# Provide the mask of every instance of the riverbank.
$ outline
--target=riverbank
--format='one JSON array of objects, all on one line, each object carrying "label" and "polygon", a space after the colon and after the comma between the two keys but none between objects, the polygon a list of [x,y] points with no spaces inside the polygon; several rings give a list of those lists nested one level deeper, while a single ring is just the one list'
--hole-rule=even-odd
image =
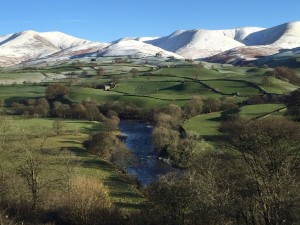
[{"label": "riverbank", "polygon": [[119,129],[123,137],[127,136],[123,141],[126,147],[132,152],[136,159],[135,163],[127,165],[126,169],[128,174],[134,176],[141,185],[146,185],[156,180],[160,174],[161,175],[175,171],[175,168],[160,160],[159,160],[157,155],[154,149],[151,136],[152,136],[152,127],[144,123],[139,121],[127,120],[121,120],[119,124]]}]

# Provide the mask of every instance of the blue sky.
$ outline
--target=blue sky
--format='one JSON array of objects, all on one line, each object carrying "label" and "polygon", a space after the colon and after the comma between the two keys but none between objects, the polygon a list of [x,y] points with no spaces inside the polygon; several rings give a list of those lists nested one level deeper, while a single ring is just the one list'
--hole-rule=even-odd
[{"label": "blue sky", "polygon": [[75,36],[95,41],[109,42],[125,36],[162,36],[167,35],[176,30],[181,29],[193,29],[197,28],[210,29],[222,29],[246,26],[250,26],[269,27],[290,21],[300,20],[300,0],[252,0],[248,1],[236,0],[141,0],[27,0],[1,0],[0,5],[0,35],[12,33],[25,30],[35,30],[40,32],[47,31],[60,31]]}]

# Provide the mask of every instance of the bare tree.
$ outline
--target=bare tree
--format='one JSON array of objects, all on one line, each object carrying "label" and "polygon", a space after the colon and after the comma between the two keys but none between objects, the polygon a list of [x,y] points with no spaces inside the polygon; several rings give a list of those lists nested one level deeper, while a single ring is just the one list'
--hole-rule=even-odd
[{"label": "bare tree", "polygon": [[[229,143],[236,152],[231,156],[235,166],[235,170],[232,173],[234,179],[229,182],[236,182],[233,192],[237,201],[234,203],[237,207],[240,214],[240,221],[244,221],[245,224],[262,224],[269,225],[296,224],[298,220],[300,199],[299,189],[300,185],[299,180],[300,170],[300,124],[283,119],[271,118],[254,121],[249,121],[241,119],[225,123],[222,128],[227,135]],[[237,171],[243,171],[238,174]]]},{"label": "bare tree", "polygon": [[105,71],[103,67],[99,67],[96,71],[97,72],[97,76],[103,76],[105,73]]},{"label": "bare tree", "polygon": [[54,170],[52,169],[49,159],[48,161],[43,154],[45,141],[46,141],[46,137],[44,137],[37,148],[31,148],[26,141],[21,149],[22,154],[19,155],[19,164],[18,171],[19,175],[23,178],[28,189],[31,197],[31,208],[34,214],[35,214],[41,199],[43,191],[48,190],[54,185],[60,183],[61,179],[54,176],[46,176],[45,173],[49,173],[50,170]]},{"label": "bare tree", "polygon": [[62,119],[55,119],[53,122],[53,130],[56,135],[61,135],[63,132],[65,128],[65,125]]},{"label": "bare tree", "polygon": [[203,100],[201,96],[193,96],[192,99],[187,102],[184,108],[185,116],[189,118],[200,114],[203,112],[203,107],[204,105]]}]

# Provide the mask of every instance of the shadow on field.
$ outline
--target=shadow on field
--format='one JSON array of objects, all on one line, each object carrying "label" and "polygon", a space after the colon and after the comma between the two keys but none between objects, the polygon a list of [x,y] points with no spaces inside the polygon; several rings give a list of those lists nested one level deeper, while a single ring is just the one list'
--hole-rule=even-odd
[{"label": "shadow on field", "polygon": [[[95,123],[97,122],[93,123],[92,121],[86,121],[80,120],[78,121],[65,121],[65,124],[70,124],[71,127],[73,123],[74,124],[78,124],[81,125],[79,128],[82,133],[87,134],[91,134],[93,132],[100,131],[101,129],[102,128],[100,123]],[[91,127],[82,127],[83,124],[85,124]]]},{"label": "shadow on field", "polygon": [[215,117],[206,119],[207,121],[211,121],[220,122],[222,121],[222,118],[220,117]]},{"label": "shadow on field", "polygon": [[213,142],[217,142],[215,143],[222,141],[226,140],[225,139],[225,135],[220,135],[221,134],[217,135],[202,135],[201,138],[202,136],[205,141]]},{"label": "shadow on field", "polygon": [[[60,143],[70,144],[71,145],[75,145],[76,144],[77,145],[82,143],[78,141],[68,140],[66,141],[60,141]],[[77,147],[72,147],[75,148]]]},{"label": "shadow on field", "polygon": [[106,179],[104,183],[109,185],[112,184],[118,188],[119,188],[123,189],[123,185],[128,183],[121,177],[116,175],[112,175],[107,178]]},{"label": "shadow on field", "polygon": [[127,198],[138,198],[142,197],[138,194],[133,192],[119,192],[117,193],[113,193],[110,195],[114,197]]},{"label": "shadow on field", "polygon": [[31,97],[11,97],[4,100],[6,101],[4,101],[6,106],[12,106],[13,103],[18,103],[24,101],[28,99],[37,99],[40,97],[33,96]]},{"label": "shadow on field", "polygon": [[129,209],[140,209],[142,208],[142,204],[138,203],[134,203],[122,202],[115,202],[115,204],[117,207]]},{"label": "shadow on field", "polygon": [[101,131],[101,129],[100,125],[94,125],[90,128],[83,128],[81,129],[82,133],[86,134],[90,134],[88,135]]},{"label": "shadow on field", "polygon": [[[78,147],[71,147],[73,148],[68,148],[69,151],[75,154],[77,155],[75,156],[87,156],[88,154],[85,150],[84,148]],[[64,143],[72,143],[75,141],[61,141]]]},{"label": "shadow on field", "polygon": [[82,166],[86,168],[100,168],[102,170],[108,171],[112,171],[112,168],[110,164],[104,161],[95,159],[86,159],[88,160],[83,160],[82,162]]},{"label": "shadow on field", "polygon": [[130,182],[125,179],[121,174],[117,174],[115,175],[111,175],[105,179],[104,184],[113,188],[111,189],[114,190],[112,193],[113,196],[118,197],[126,196],[132,198],[136,198],[140,195],[136,194],[137,195],[130,194],[130,196],[127,196],[126,193],[128,193],[132,190],[131,189],[129,185]]},{"label": "shadow on field", "polygon": [[111,193],[110,191],[110,196],[116,198],[117,200],[115,203],[116,206],[121,208],[128,209],[141,209],[145,205],[140,203],[142,197],[143,199],[143,196],[136,192],[133,192],[131,188],[128,184],[128,183],[122,176],[112,175],[106,179],[104,183],[105,185],[110,187]]}]

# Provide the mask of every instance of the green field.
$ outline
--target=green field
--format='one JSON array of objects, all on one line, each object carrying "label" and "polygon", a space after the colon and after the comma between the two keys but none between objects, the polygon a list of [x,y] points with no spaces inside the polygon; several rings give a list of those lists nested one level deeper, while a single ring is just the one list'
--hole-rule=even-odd
[{"label": "green field", "polygon": [[[220,112],[213,112],[215,113],[210,113],[197,116],[187,120],[183,125],[183,128],[189,133],[194,133],[200,135],[205,138],[209,139],[213,136],[217,136],[221,134],[218,130],[220,126],[221,118],[220,120],[221,114]],[[283,116],[286,110],[285,104],[259,104],[257,105],[250,105],[244,106],[239,109],[239,115],[246,118],[251,119],[259,118],[265,116]]]},{"label": "green field", "polygon": [[73,87],[70,94],[68,94],[67,98],[72,101],[75,102],[81,102],[88,99],[97,101],[99,103],[106,102],[110,102],[117,101],[122,95],[122,94],[111,91],[106,91],[98,89],[89,88]]},{"label": "green field", "polygon": [[284,109],[287,107],[283,104],[259,104],[257,105],[250,105],[244,106],[239,109],[239,115],[250,119],[258,118],[264,116],[269,115],[282,109]]},{"label": "green field", "polygon": [[183,124],[183,128],[185,129],[187,133],[194,133],[208,139],[212,137],[214,137],[220,135],[220,133],[218,130],[221,121],[220,120],[221,113],[219,112],[213,112],[215,113],[210,113],[197,116],[192,118],[188,120]]},{"label": "green field", "polygon": [[35,98],[44,97],[46,87],[37,85],[32,85],[28,84],[24,85],[19,84],[17,85],[0,86],[0,99],[4,101],[5,101],[5,103],[9,105],[13,102],[15,102],[30,98]]},{"label": "green field", "polygon": [[248,96],[257,95],[261,92],[260,91],[258,88],[254,87],[250,84],[244,81],[218,80],[211,80],[207,81],[201,81],[205,84],[215,90],[223,94],[225,94],[227,95],[239,93],[240,96]]},{"label": "green field", "polygon": [[[232,96],[239,94],[235,101],[238,102],[252,96],[257,95],[263,92],[278,94],[288,93],[298,88],[291,84],[272,77],[269,78],[269,84],[265,86],[261,84],[264,77],[264,73],[270,69],[250,67],[239,67],[208,64],[203,67],[187,63],[183,61],[177,61],[172,63],[162,61],[156,58],[134,59],[136,60],[127,59],[129,63],[112,63],[116,59],[112,57],[106,57],[92,62],[87,59],[80,62],[76,60],[53,67],[49,66],[32,71],[25,71],[2,72],[3,78],[31,76],[47,74],[53,77],[57,74],[75,73],[76,80],[73,84],[71,93],[67,97],[70,101],[79,102],[88,99],[96,100],[98,103],[118,101],[133,102],[138,106],[144,108],[149,108],[160,107],[172,103],[182,106],[195,95],[201,95],[204,99],[211,98],[219,98],[223,95]],[[31,97],[39,97],[43,96],[44,87],[27,85],[24,88],[20,85],[22,96],[13,91],[14,87],[7,86],[3,86],[0,95],[0,99],[5,100],[9,104],[14,101],[17,101]],[[111,83],[117,84],[111,91],[105,91],[89,88],[109,84]],[[104,76],[96,76],[96,70],[100,67],[104,69]],[[133,67],[139,71],[135,76],[129,72]],[[167,68],[157,68],[155,67],[164,63],[170,66]],[[146,61],[155,63],[152,65],[145,65]],[[68,83],[68,78],[62,81]],[[86,86],[91,87],[80,87],[77,85]]]},{"label": "green field", "polygon": [[298,87],[288,82],[283,81],[273,77],[268,77],[270,84],[266,86],[260,85],[260,87],[268,93],[283,94],[288,93],[297,89]]},{"label": "green field", "polygon": [[141,95],[145,95],[158,92],[161,90],[163,90],[179,84],[176,82],[153,81],[145,82],[147,80],[144,80],[144,82],[126,81],[119,83],[114,90],[115,91],[130,94]]},{"label": "green field", "polygon": [[11,84],[16,83],[21,84],[26,82],[29,83],[40,82],[45,79],[45,77],[42,73],[38,72],[29,72],[26,71],[22,72],[0,72],[0,84]]},{"label": "green field", "polygon": [[191,79],[197,78],[201,80],[206,79],[216,79],[220,78],[220,73],[214,70],[207,69],[205,68],[201,68],[193,66],[184,66],[186,67],[167,68],[163,68],[154,73],[156,74],[171,75],[181,78],[190,79]]}]

